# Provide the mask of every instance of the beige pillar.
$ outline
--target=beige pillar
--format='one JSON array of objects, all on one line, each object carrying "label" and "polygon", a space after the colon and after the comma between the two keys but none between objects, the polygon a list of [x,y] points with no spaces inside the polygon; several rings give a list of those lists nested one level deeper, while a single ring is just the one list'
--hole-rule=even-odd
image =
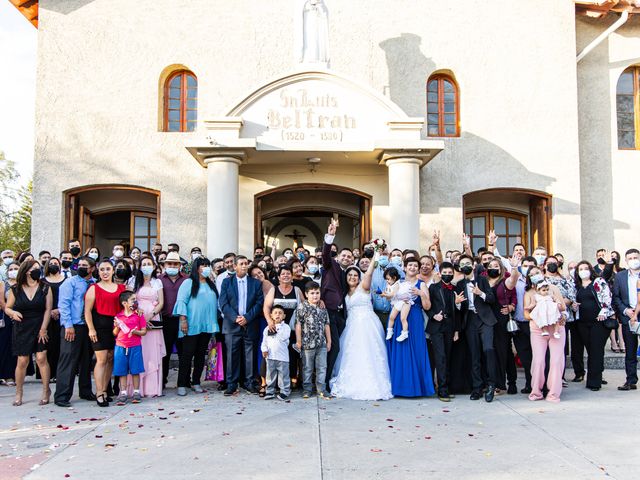
[{"label": "beige pillar", "polygon": [[389,241],[392,248],[405,249],[409,248],[418,250],[419,246],[420,214],[419,169],[423,162],[419,158],[411,157],[393,157],[385,160],[388,170],[389,195],[390,237]]},{"label": "beige pillar", "polygon": [[239,165],[243,162],[235,157],[227,156],[207,157],[204,162],[207,167],[208,182],[207,191],[207,255],[210,259],[223,256],[226,252],[237,252],[239,229],[238,221],[239,207]]}]

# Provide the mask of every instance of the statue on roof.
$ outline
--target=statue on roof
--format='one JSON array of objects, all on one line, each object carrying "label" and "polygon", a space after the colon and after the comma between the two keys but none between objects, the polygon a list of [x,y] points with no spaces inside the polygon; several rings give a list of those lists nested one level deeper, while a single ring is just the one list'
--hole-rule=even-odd
[{"label": "statue on roof", "polygon": [[328,48],[328,40],[329,36],[328,29],[328,10],[323,0],[307,0],[303,9],[303,32],[302,63],[328,65],[329,61]]}]

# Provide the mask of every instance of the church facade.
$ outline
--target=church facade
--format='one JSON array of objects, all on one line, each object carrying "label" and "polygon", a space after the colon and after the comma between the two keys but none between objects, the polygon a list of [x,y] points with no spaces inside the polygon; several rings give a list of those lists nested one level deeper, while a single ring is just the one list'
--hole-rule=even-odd
[{"label": "church facade", "polygon": [[174,1],[74,0],[39,0],[36,22],[39,28],[32,249],[62,247],[69,238],[80,238],[84,247],[97,244],[107,254],[116,241],[147,249],[156,241],[201,247],[210,258],[235,250],[248,255],[256,244],[291,246],[294,240],[312,249],[319,244],[331,216],[340,218],[338,244],[354,247],[373,236],[385,237],[394,247],[428,249],[434,229],[441,231],[443,248],[460,248],[463,231],[471,236],[473,250],[485,244],[490,230],[497,231],[502,253],[521,240],[530,250],[541,244],[570,258],[592,258],[597,247],[624,249],[637,245],[640,229],[636,206],[640,115],[638,53],[640,25],[631,2],[554,0],[444,2],[279,0],[270,2],[207,0]]}]

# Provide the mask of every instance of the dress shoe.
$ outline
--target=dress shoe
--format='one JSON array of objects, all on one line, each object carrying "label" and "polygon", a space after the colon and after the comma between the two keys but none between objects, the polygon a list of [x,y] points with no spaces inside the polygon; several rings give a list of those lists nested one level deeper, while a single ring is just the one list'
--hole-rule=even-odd
[{"label": "dress shoe", "polygon": [[572,382],[577,383],[579,383],[583,381],[584,379],[584,375],[576,375],[572,380]]},{"label": "dress shoe", "polygon": [[450,402],[451,400],[450,396],[446,393],[437,394],[440,401],[445,402]]},{"label": "dress shoe", "polygon": [[89,401],[96,401],[96,395],[92,393],[90,395],[86,395],[80,396],[81,399]]},{"label": "dress shoe", "polygon": [[228,387],[224,392],[224,396],[230,396],[234,395],[237,391],[237,388],[232,388]]},{"label": "dress shoe", "polygon": [[485,394],[485,401],[488,403],[492,402],[494,398],[495,392],[495,387],[491,386],[489,386]]},{"label": "dress shoe", "polygon": [[599,391],[600,389],[600,387],[586,387],[592,391]]},{"label": "dress shoe", "polygon": [[470,396],[470,400],[479,400],[481,396],[480,392],[478,391],[472,391],[471,395]]},{"label": "dress shoe", "polygon": [[637,390],[637,385],[635,384],[626,383],[623,385],[618,387],[617,389],[620,391],[626,391],[633,390]]},{"label": "dress shoe", "polygon": [[62,401],[55,401],[54,404],[60,407],[65,408],[71,407],[71,403],[67,401]]},{"label": "dress shoe", "polygon": [[255,386],[251,385],[249,386],[245,386],[244,389],[247,393],[254,395],[256,395],[260,392],[259,391]]},{"label": "dress shoe", "polygon": [[515,384],[511,384],[508,386],[507,393],[507,394],[512,395],[517,394],[517,388]]},{"label": "dress shoe", "polygon": [[217,389],[217,391],[223,391],[227,389],[227,385],[226,382],[218,382]]},{"label": "dress shoe", "polygon": [[532,388],[530,387],[526,387],[520,390],[521,395],[522,394],[530,394],[532,392]]},{"label": "dress shoe", "polygon": [[608,383],[604,378],[601,380],[601,384],[604,385],[608,385]]}]

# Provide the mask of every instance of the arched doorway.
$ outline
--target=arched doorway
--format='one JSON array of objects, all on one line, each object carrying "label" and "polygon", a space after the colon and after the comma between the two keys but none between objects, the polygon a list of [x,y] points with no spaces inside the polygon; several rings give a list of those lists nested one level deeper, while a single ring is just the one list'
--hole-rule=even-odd
[{"label": "arched doorway", "polygon": [[499,238],[497,247],[501,254],[510,254],[515,243],[523,243],[530,254],[536,246],[545,246],[550,253],[553,247],[552,240],[552,196],[544,192],[515,188],[494,188],[467,193],[463,198],[464,212],[464,230],[471,238],[471,248],[474,253],[481,247],[486,247],[489,231],[494,229]]},{"label": "arched doorway", "polygon": [[371,195],[350,188],[332,185],[304,183],[284,186],[271,189],[255,195],[255,244],[269,246],[277,238],[280,252],[283,248],[303,245],[311,250],[322,245],[323,237],[330,219],[336,216],[340,221],[340,227],[335,242],[341,247],[345,246],[351,248],[360,247],[363,242],[369,240],[371,235]]},{"label": "arched doorway", "polygon": [[83,249],[96,245],[104,255],[110,255],[113,244],[122,243],[127,251],[135,245],[143,251],[148,250],[160,238],[160,191],[136,186],[112,185],[93,185],[73,189],[65,192],[66,217],[65,244],[71,238],[79,238]]}]

